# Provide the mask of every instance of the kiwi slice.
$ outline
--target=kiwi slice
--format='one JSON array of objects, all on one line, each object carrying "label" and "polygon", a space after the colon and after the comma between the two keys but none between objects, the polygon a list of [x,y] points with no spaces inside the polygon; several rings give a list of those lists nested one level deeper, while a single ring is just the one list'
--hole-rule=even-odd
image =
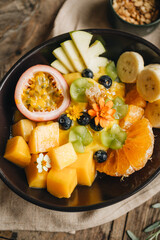
[{"label": "kiwi slice", "polygon": [[107,131],[103,131],[101,134],[101,141],[104,146],[112,149],[118,149],[122,148],[122,147],[125,142],[127,135],[127,133],[123,130],[122,130],[118,124],[114,124],[111,129],[110,129]]},{"label": "kiwi slice", "polygon": [[125,103],[123,99],[119,97],[116,97],[113,101],[114,105],[113,107],[116,111],[114,115],[115,119],[121,119],[125,117],[128,111],[128,105],[126,104]]},{"label": "kiwi slice", "polygon": [[75,80],[74,80],[71,85],[70,88],[70,94],[72,99],[77,102],[87,102],[87,98],[85,94],[86,89],[91,87],[92,85],[92,83],[88,82],[89,81],[85,78],[80,78]]},{"label": "kiwi slice", "polygon": [[80,153],[84,152],[84,146],[86,146],[90,144],[93,140],[93,138],[91,134],[88,129],[84,126],[76,126],[72,128],[69,134],[69,141],[72,142],[73,146],[75,150],[75,151]]}]

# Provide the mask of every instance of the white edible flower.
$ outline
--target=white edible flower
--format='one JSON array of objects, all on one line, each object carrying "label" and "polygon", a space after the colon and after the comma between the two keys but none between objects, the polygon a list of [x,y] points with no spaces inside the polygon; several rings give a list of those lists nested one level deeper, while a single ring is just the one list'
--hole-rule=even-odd
[{"label": "white edible flower", "polygon": [[47,154],[45,155],[42,153],[40,153],[38,158],[37,159],[37,165],[38,171],[40,174],[43,170],[48,171],[48,169],[52,168],[51,167],[51,161],[48,155]]}]

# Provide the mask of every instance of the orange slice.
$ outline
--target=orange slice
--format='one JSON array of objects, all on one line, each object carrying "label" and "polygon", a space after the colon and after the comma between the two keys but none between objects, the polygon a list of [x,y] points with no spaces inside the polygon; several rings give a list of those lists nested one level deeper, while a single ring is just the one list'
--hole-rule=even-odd
[{"label": "orange slice", "polygon": [[130,105],[132,105],[130,104],[135,105],[139,107],[145,108],[146,106],[146,102],[139,94],[136,88],[136,86],[134,86],[133,89],[132,89],[126,94],[125,103]]},{"label": "orange slice", "polygon": [[129,105],[128,107],[128,111],[126,115],[123,119],[121,119],[119,123],[120,127],[126,130],[128,129],[139,120],[143,117],[144,113],[144,109],[140,107],[133,105]]},{"label": "orange slice", "polygon": [[128,129],[126,142],[125,143],[121,149],[117,150],[111,150],[108,154],[108,158],[106,162],[102,163],[96,163],[96,168],[99,172],[103,172],[111,176],[128,176],[134,172],[139,170],[145,166],[148,160],[151,156],[153,152],[154,141],[154,137],[151,125],[148,119],[144,118],[139,120],[135,123],[135,124]]}]

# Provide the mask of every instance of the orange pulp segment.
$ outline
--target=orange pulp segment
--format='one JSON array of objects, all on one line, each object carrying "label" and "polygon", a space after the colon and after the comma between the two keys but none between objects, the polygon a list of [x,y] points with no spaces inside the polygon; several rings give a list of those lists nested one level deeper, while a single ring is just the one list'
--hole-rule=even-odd
[{"label": "orange pulp segment", "polygon": [[127,130],[127,138],[125,144],[124,144],[122,149],[117,150],[113,150],[109,153],[107,161],[103,163],[96,163],[96,168],[99,172],[103,172],[111,176],[127,176],[131,174],[135,171],[139,170],[144,167],[148,160],[151,156],[153,152],[154,138],[151,125],[148,119],[144,118],[139,120]]}]

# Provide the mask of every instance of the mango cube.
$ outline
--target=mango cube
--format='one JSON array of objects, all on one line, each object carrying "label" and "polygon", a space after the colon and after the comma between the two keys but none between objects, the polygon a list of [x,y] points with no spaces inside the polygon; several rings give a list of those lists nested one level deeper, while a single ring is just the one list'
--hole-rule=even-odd
[{"label": "mango cube", "polygon": [[13,136],[21,136],[26,140],[24,141],[28,142],[29,138],[30,135],[32,130],[36,127],[36,123],[28,119],[23,119],[19,121],[12,126],[12,130]]},{"label": "mango cube", "polygon": [[48,171],[43,170],[40,174],[38,171],[37,164],[37,159],[39,156],[39,154],[35,154],[35,155],[33,154],[31,158],[31,162],[30,163],[25,169],[25,171],[29,187],[34,188],[46,188],[47,183],[47,179]]},{"label": "mango cube", "polygon": [[68,83],[69,87],[73,81],[77,79],[82,77],[81,73],[77,72],[73,72],[75,73],[64,74],[63,76],[66,81]]},{"label": "mango cube", "polygon": [[96,171],[95,168],[95,161],[93,159],[93,152],[91,151],[89,152],[81,153],[77,154],[78,158],[76,162],[69,166],[72,168],[76,169],[77,173],[77,178],[78,184],[84,185],[91,186],[95,178]]},{"label": "mango cube", "polygon": [[51,160],[52,167],[55,169],[59,170],[64,168],[68,166],[77,160],[77,155],[73,147],[72,143],[69,142],[69,143],[63,145],[56,148],[53,148],[49,150],[48,154]]},{"label": "mango cube", "polygon": [[24,137],[18,136],[8,139],[5,152],[4,157],[5,158],[15,164],[21,167],[26,167],[30,162],[31,157],[28,145],[27,144],[23,138]]},{"label": "mango cube", "polygon": [[14,123],[16,123],[21,120],[27,118],[17,109],[14,113],[14,118],[13,116]]},{"label": "mango cube", "polygon": [[68,167],[61,170],[59,170],[51,169],[48,174],[47,179],[47,190],[48,192],[56,197],[61,198],[69,198],[70,196],[77,184],[77,176],[76,169],[73,169]]},{"label": "mango cube", "polygon": [[38,126],[32,130],[31,135],[30,135],[28,144],[30,149],[30,153],[35,154],[39,153],[48,152],[48,151],[50,148],[59,146],[59,126],[58,122],[54,122],[52,123]]},{"label": "mango cube", "polygon": [[65,130],[59,129],[59,146],[63,145],[67,143],[68,143],[69,139],[69,134],[70,130]]}]

